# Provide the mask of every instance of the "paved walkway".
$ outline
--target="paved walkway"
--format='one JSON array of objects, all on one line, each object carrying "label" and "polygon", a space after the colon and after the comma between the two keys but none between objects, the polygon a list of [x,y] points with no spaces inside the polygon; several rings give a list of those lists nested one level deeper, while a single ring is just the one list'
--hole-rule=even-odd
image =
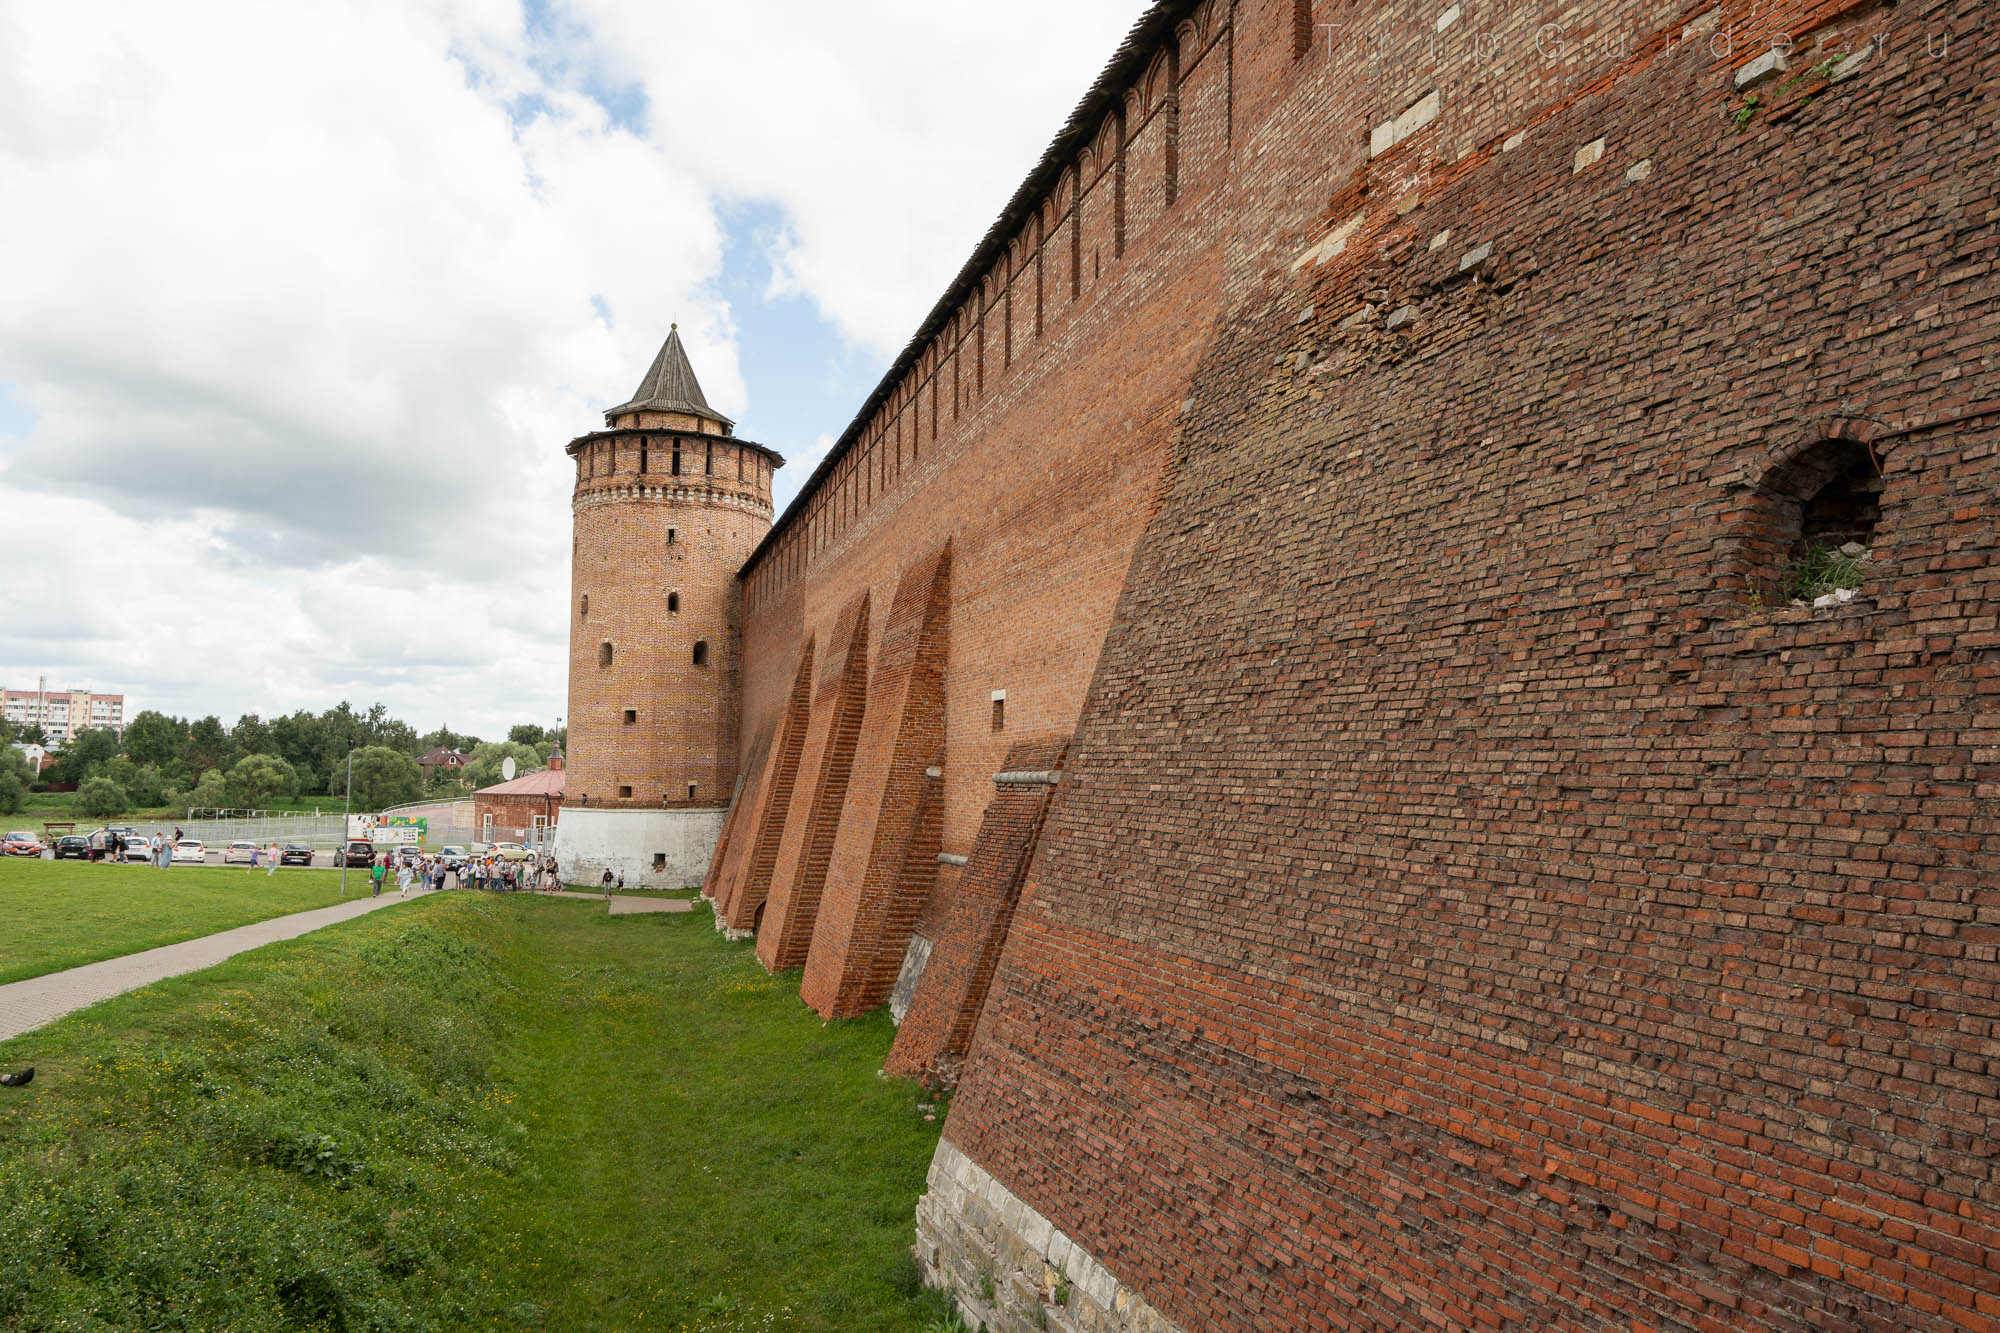
[{"label": "paved walkway", "polygon": [[279,940],[289,939],[407,900],[387,889],[379,899],[363,892],[358,898],[328,907],[300,912],[190,940],[0,986],[0,1041],[30,1031],[69,1013],[155,982],[216,965],[239,953]]},{"label": "paved walkway", "polygon": [[[692,911],[694,905],[691,899],[667,898],[627,895],[614,895],[610,900],[609,915],[656,913],[680,913]],[[604,901],[605,894],[562,890],[554,892],[541,891],[539,896],[549,896],[596,901]]]}]

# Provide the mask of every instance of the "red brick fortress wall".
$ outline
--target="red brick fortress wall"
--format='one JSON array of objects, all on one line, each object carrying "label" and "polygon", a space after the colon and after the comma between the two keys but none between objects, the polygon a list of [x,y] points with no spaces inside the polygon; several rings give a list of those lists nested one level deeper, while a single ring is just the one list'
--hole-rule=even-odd
[{"label": "red brick fortress wall", "polygon": [[1191,376],[1219,308],[1226,215],[1214,206],[1229,177],[1231,80],[1228,32],[1215,6],[1180,6],[1091,120],[1022,196],[819,472],[743,570],[745,670],[740,742],[745,778],[706,886],[725,928],[759,930],[759,955],[773,968],[803,967],[806,1000],[828,1016],[883,1003],[931,895],[951,889],[994,794],[993,778],[1017,745],[1067,743],[1136,543],[1158,497]]},{"label": "red brick fortress wall", "polygon": [[[997,1190],[1039,1223],[1043,1256],[1075,1249],[1182,1329],[2000,1329],[2000,505],[2000,331],[1992,285],[2000,231],[2000,52],[1980,5],[1397,4],[1308,6],[1300,47],[1298,5],[1261,0],[1234,10],[1237,133],[1222,318],[1193,379],[1160,507],[1138,547],[965,1066],[934,1191],[965,1215]],[[1785,568],[1842,469],[1874,526],[1854,596],[1793,607]],[[1758,83],[1753,65],[1784,35],[1788,66]]]}]

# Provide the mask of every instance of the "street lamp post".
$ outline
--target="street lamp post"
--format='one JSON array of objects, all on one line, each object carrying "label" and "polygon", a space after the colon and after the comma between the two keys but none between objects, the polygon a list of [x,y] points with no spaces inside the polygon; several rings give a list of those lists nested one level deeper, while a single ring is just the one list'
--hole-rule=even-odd
[{"label": "street lamp post", "polygon": [[346,793],[344,807],[343,820],[338,853],[341,865],[340,894],[344,897],[349,857],[346,853],[347,834],[350,827],[352,796],[352,763],[354,747],[354,739],[350,736],[347,747]]}]

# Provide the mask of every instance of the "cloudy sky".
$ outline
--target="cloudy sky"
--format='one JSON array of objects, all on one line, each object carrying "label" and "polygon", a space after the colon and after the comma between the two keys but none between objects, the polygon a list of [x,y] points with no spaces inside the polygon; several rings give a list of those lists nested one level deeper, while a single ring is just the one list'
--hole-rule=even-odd
[{"label": "cloudy sky", "polygon": [[1141,0],[1018,0],[998,9],[950,0],[532,0],[346,0],[337,4],[0,0],[0,686],[122,691],[130,708],[224,717],[380,701],[413,725],[492,733],[564,714],[569,470],[561,448],[631,390],[676,320],[712,403],[789,458],[778,493],[787,501],[911,333],[1144,6]]}]

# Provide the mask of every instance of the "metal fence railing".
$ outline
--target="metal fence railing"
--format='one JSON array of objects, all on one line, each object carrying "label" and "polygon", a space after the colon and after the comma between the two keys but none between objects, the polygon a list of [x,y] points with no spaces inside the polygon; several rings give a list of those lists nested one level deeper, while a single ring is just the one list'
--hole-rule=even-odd
[{"label": "metal fence railing", "polygon": [[[341,813],[202,811],[191,812],[188,819],[164,822],[137,822],[130,825],[149,837],[155,833],[170,835],[178,829],[184,837],[199,839],[212,848],[242,839],[262,844],[295,842],[325,848],[345,842],[348,830]],[[471,797],[453,800],[416,802],[385,809],[380,815],[426,819],[423,847],[435,850],[445,846],[516,840],[515,828],[490,826],[476,819]],[[530,828],[522,841],[533,847],[539,847],[553,836],[553,828]]]}]

